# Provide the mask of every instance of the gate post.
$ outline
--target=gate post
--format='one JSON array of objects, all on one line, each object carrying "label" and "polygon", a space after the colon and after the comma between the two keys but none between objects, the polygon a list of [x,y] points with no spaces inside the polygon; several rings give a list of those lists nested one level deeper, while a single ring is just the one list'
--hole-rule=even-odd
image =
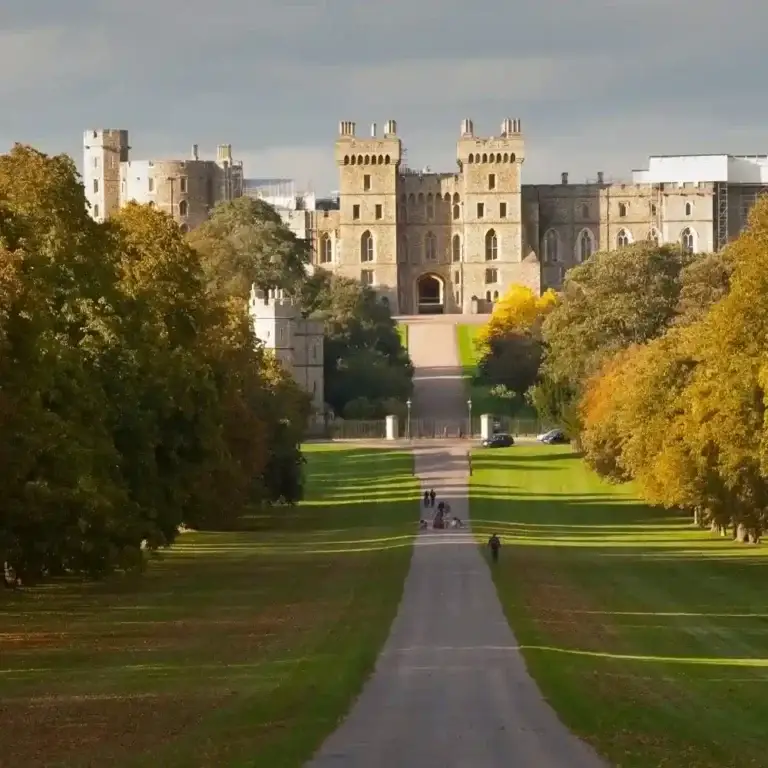
[{"label": "gate post", "polygon": [[493,434],[493,420],[494,418],[492,414],[482,414],[481,416],[480,423],[481,439],[486,440],[491,438]]},{"label": "gate post", "polygon": [[398,419],[396,415],[386,415],[386,440],[394,440],[398,439],[399,435],[398,426]]}]

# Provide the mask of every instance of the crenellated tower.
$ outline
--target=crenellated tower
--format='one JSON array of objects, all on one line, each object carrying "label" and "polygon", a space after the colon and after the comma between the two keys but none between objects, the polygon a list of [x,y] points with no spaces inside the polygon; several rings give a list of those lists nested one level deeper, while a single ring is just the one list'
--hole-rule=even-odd
[{"label": "crenellated tower", "polygon": [[369,137],[357,137],[355,122],[341,121],[335,148],[336,161],[339,168],[340,186],[339,230],[335,238],[334,268],[336,272],[371,285],[397,312],[397,195],[398,169],[401,161],[402,149],[395,120],[388,120],[385,125],[383,135],[379,136],[376,123],[372,124]]}]

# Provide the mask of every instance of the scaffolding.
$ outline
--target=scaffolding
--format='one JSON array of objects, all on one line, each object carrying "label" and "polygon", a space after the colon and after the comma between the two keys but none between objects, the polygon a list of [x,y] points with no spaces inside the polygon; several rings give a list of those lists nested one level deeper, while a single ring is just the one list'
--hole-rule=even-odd
[{"label": "scaffolding", "polygon": [[715,250],[720,250],[726,246],[729,238],[729,215],[728,186],[728,182],[718,182],[716,185],[716,237]]}]

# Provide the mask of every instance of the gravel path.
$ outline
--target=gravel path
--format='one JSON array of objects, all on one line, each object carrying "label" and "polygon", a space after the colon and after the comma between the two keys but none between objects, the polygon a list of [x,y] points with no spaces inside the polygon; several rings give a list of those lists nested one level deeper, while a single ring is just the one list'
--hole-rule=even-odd
[{"label": "gravel path", "polygon": [[[417,540],[400,610],[373,674],[346,720],[328,739],[309,766],[313,768],[596,768],[605,766],[589,748],[568,732],[542,697],[527,672],[513,634],[503,614],[487,564],[469,531],[424,531]],[[416,403],[440,414],[465,398],[462,385],[450,368],[457,366],[453,328],[448,335],[435,323],[426,334],[409,331],[409,344],[418,376],[429,368],[432,374],[417,381]],[[440,499],[450,502],[452,513],[468,522],[467,443],[432,441],[414,446],[415,470],[425,489],[434,487]],[[435,370],[446,374],[440,387],[433,387]],[[414,524],[424,512],[414,509]]]}]

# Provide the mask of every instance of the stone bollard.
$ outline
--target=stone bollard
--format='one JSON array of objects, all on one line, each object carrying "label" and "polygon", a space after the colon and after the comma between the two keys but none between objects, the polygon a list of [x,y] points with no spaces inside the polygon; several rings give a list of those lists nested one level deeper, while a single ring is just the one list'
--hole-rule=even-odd
[{"label": "stone bollard", "polygon": [[399,435],[398,424],[398,419],[396,415],[386,415],[386,440],[394,440],[398,439]]}]

